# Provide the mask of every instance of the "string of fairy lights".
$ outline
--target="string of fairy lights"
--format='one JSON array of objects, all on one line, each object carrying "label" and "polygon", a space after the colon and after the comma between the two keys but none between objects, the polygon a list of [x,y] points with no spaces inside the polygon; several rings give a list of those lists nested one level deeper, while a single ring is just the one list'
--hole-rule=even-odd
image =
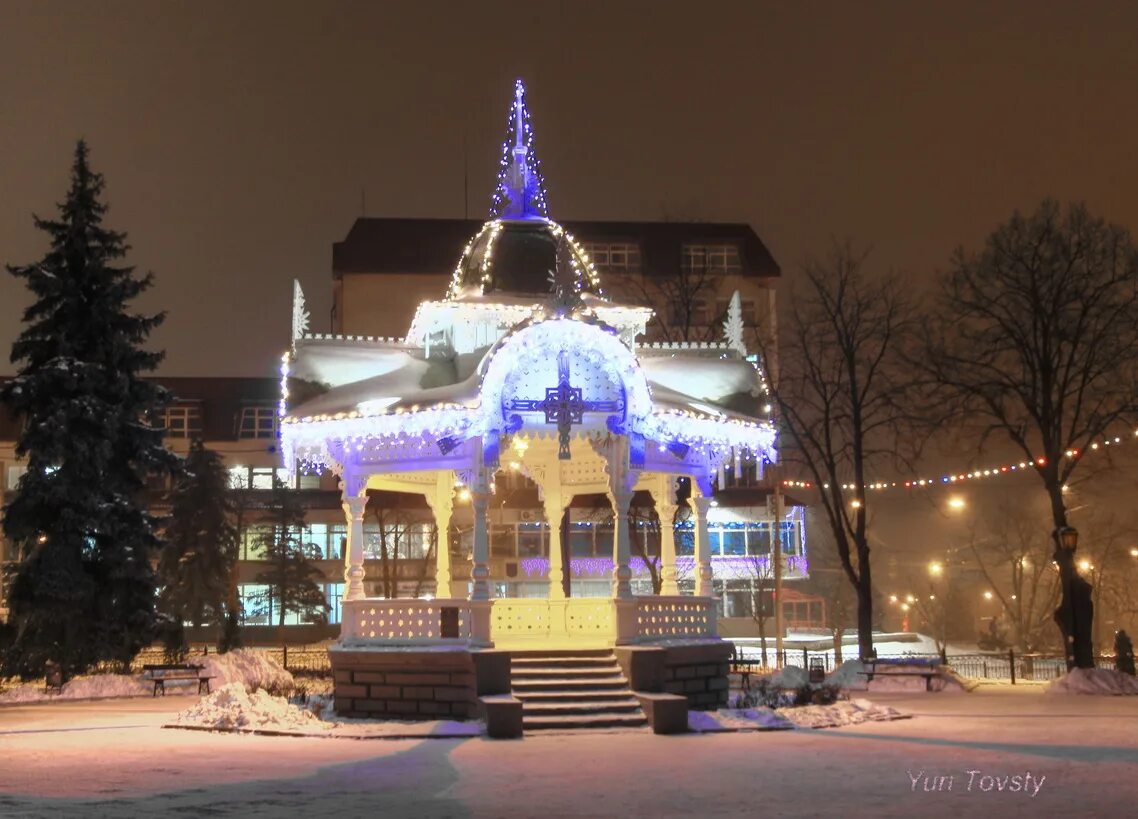
[{"label": "string of fairy lights", "polygon": [[[945,487],[1039,470],[1047,464],[1046,459],[1041,457],[1033,461],[1026,461],[999,463],[965,472],[944,472],[934,477],[916,477],[885,481],[873,481],[866,484],[864,489],[872,491]],[[1077,460],[1110,447],[1117,447],[1131,441],[1138,441],[1138,429],[1134,429],[1132,436],[1116,436],[1093,443],[1085,450],[1069,449],[1064,453],[1064,457]],[[811,481],[787,479],[781,482],[785,488],[812,489],[817,485]],[[840,488],[845,492],[857,489],[854,483],[843,483]],[[824,484],[822,488],[829,489],[829,484]]]}]

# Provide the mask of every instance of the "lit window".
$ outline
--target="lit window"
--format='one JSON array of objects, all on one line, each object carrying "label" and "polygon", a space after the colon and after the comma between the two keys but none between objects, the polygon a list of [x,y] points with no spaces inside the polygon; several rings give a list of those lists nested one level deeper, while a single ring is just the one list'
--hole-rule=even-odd
[{"label": "lit window", "polygon": [[163,413],[161,421],[162,425],[166,430],[166,437],[173,438],[189,438],[200,434],[202,430],[202,420],[201,405],[194,403],[185,403],[166,407]]},{"label": "lit window", "polygon": [[18,465],[16,466],[8,466],[7,471],[6,488],[9,490],[15,490],[20,479],[27,471],[27,466]]},{"label": "lit window", "polygon": [[632,273],[641,272],[641,258],[640,249],[637,244],[629,242],[583,242],[582,246],[594,266],[601,272]]},{"label": "lit window", "polygon": [[686,244],[683,248],[682,267],[687,271],[696,271],[723,274],[735,274],[741,272],[741,263],[738,248],[735,244]]},{"label": "lit window", "polygon": [[247,406],[242,408],[238,431],[238,437],[243,439],[258,438],[256,439],[277,437],[277,411],[275,407],[267,406]]}]

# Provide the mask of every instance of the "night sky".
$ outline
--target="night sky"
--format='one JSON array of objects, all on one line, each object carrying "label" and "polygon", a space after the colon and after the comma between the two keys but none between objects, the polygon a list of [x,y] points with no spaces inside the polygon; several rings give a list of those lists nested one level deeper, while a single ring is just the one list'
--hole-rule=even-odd
[{"label": "night sky", "polygon": [[[1138,231],[1138,4],[1127,2],[780,3],[518,2],[287,3],[213,2],[61,3],[0,0],[0,262],[25,263],[40,258],[46,245],[30,214],[50,215],[65,190],[74,141],[87,137],[96,169],[107,175],[108,225],[129,232],[136,265],[156,272],[158,284],[142,305],[171,313],[154,341],[169,351],[164,374],[269,375],[288,340],[290,281],[300,277],[313,308],[315,329],[326,328],[332,242],[342,238],[363,208],[370,215],[463,217],[464,142],[469,165],[469,216],[486,214],[513,77],[525,77],[554,218],[727,220],[751,223],[788,274],[837,235],[875,246],[875,261],[926,282],[958,243],[974,246],[1015,208],[1032,209],[1043,196],[1085,200],[1092,210]],[[6,358],[25,299],[20,282],[0,277],[0,373],[13,371]]]}]

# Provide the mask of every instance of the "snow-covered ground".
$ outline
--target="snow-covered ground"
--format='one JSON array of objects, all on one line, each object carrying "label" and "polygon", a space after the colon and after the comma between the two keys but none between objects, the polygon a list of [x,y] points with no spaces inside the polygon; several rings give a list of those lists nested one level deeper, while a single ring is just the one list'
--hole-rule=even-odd
[{"label": "snow-covered ground", "polygon": [[144,682],[138,676],[105,674],[74,678],[63,685],[61,693],[47,693],[43,682],[18,684],[0,693],[0,704],[34,702],[52,699],[82,699],[128,697],[148,695],[152,693],[152,685]]},{"label": "snow-covered ground", "polygon": [[[330,737],[279,737],[160,729],[187,704],[184,697],[9,707],[0,712],[0,815],[26,817],[75,816],[131,817],[175,814],[247,817],[335,816],[526,817],[604,817],[869,816],[875,819],[986,816],[1127,816],[1138,798],[1138,741],[1133,700],[1124,697],[1045,697],[1038,687],[986,687],[969,696],[873,695],[874,702],[918,717],[907,720],[876,721],[822,731],[732,732],[660,737],[647,732],[532,734],[520,741],[454,740],[364,742]],[[1036,795],[968,789],[970,771],[1002,777],[1030,772],[1044,783]],[[910,776],[954,776],[954,789],[926,793]]]},{"label": "snow-covered ground", "polygon": [[1046,688],[1047,693],[1054,694],[1111,695],[1138,695],[1138,678],[1112,669],[1096,668],[1092,669],[1076,669],[1049,683]]},{"label": "snow-covered ground", "polygon": [[773,730],[800,728],[826,728],[859,724],[864,722],[902,719],[908,716],[894,708],[879,705],[864,699],[857,699],[826,705],[812,705],[773,709],[762,707],[739,709],[723,709],[713,712],[689,712],[689,725],[691,730],[702,733],[728,731]]},{"label": "snow-covered ground", "polygon": [[[0,704],[37,702],[58,699],[96,699],[153,695],[153,682],[143,674],[133,675],[100,674],[77,677],[65,683],[60,693],[49,693],[42,682],[16,684],[0,693]],[[263,688],[286,689],[294,684],[292,675],[268,655],[255,649],[240,649],[230,653],[189,657],[187,663],[204,666],[206,676],[215,677],[210,682],[213,691],[230,683],[240,683],[248,692]],[[198,694],[198,680],[170,680],[165,685],[167,693]]]}]

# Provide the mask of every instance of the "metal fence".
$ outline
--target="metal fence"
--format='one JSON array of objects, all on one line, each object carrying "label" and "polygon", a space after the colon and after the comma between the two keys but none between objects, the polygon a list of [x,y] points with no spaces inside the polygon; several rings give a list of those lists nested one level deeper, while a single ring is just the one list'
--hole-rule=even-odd
[{"label": "metal fence", "polygon": [[[1066,673],[1066,661],[1061,655],[1038,653],[1020,653],[1010,649],[1005,652],[980,652],[972,654],[954,654],[947,656],[947,665],[963,677],[981,680],[1004,681],[1049,681]],[[773,646],[767,648],[765,663],[760,648],[748,645],[745,650],[737,646],[731,661],[732,671],[758,673],[775,668],[776,660],[781,659],[780,667],[794,665],[806,669],[820,665],[828,675],[836,668],[835,657],[833,650],[784,649],[779,658]],[[939,654],[906,653],[902,655],[878,657],[878,662],[891,662],[922,664],[936,664],[942,662]],[[1099,655],[1096,659],[1096,666],[1106,668],[1115,668],[1115,657],[1108,655]],[[857,659],[855,651],[842,659]]]}]

